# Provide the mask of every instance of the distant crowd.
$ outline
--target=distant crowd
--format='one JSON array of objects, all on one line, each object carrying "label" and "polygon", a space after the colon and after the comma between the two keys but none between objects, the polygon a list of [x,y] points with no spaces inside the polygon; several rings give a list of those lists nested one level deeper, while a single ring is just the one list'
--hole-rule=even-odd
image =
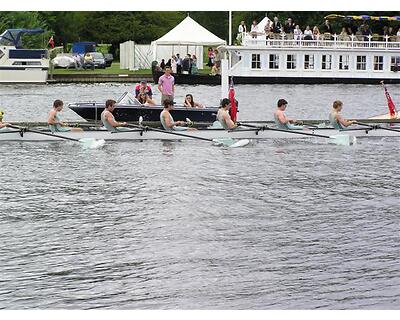
[{"label": "distant crowd", "polygon": [[[156,71],[165,71],[165,67],[170,67],[173,74],[198,74],[197,58],[195,54],[188,54],[182,59],[179,54],[174,54],[166,63],[164,58],[155,67]],[[217,49],[214,49],[210,46],[207,53],[208,57],[208,61],[206,65],[210,67],[211,71],[210,75],[215,75],[220,73],[221,58],[220,54]]]},{"label": "distant crowd", "polygon": [[351,25],[347,23],[341,27],[340,34],[334,29],[329,20],[326,20],[322,26],[299,25],[290,17],[287,18],[284,23],[280,22],[278,17],[274,17],[273,21],[268,20],[263,30],[259,30],[258,22],[254,19],[249,31],[244,21],[241,21],[238,30],[237,40],[240,42],[243,38],[244,34],[249,33],[254,40],[260,35],[265,35],[267,39],[282,39],[282,37],[289,40],[329,40],[333,39],[333,35],[338,34],[337,40],[344,41],[351,40],[351,36],[355,36],[355,39],[359,41],[368,41],[370,38],[374,41],[384,40],[387,35],[390,41],[400,41],[400,27],[394,28],[386,25],[378,32],[373,32],[365,20],[359,25],[353,24]]}]

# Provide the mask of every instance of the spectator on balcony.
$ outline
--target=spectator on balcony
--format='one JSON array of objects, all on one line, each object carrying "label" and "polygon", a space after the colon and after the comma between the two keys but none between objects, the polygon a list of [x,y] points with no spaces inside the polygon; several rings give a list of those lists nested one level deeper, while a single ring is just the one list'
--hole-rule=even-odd
[{"label": "spectator on balcony", "polygon": [[388,30],[389,41],[396,41],[396,35],[393,29],[393,27],[389,27]]},{"label": "spectator on balcony", "polygon": [[320,31],[318,27],[316,26],[314,26],[313,29],[313,39],[315,40],[319,40],[320,36]]},{"label": "spectator on balcony", "polygon": [[258,21],[254,20],[251,26],[251,31],[250,31],[252,38],[255,38],[253,39],[257,38],[258,32],[259,32],[257,22]]},{"label": "spectator on balcony", "polygon": [[382,33],[384,37],[389,36],[390,36],[389,28],[386,24],[383,28],[383,32]]},{"label": "spectator on balcony", "polygon": [[245,24],[245,21],[241,21],[239,26],[238,29],[238,33],[241,34],[242,34],[247,32],[247,28]]},{"label": "spectator on balcony", "polygon": [[264,28],[265,36],[266,34],[266,39],[269,39],[271,37],[272,29],[270,20],[268,20]]},{"label": "spectator on balcony", "polygon": [[304,40],[313,40],[313,34],[311,28],[310,30],[310,26],[307,25],[305,30],[304,33]]},{"label": "spectator on balcony", "polygon": [[338,40],[341,41],[349,41],[350,39],[350,38],[345,27],[343,27],[341,33],[339,35]]},{"label": "spectator on balcony", "polygon": [[282,26],[280,22],[279,21],[278,17],[275,16],[274,19],[274,21],[272,25],[272,30],[275,39],[279,39],[280,38],[280,34],[282,31]]},{"label": "spectator on balcony", "polygon": [[362,35],[363,35],[364,41],[368,41],[371,34],[370,28],[369,28],[368,24],[364,23],[360,26],[360,27]]},{"label": "spectator on balcony", "polygon": [[296,26],[295,25],[295,24],[292,19],[293,18],[288,17],[286,22],[284,26],[284,32],[288,34],[293,34]]},{"label": "spectator on balcony", "polygon": [[331,24],[330,24],[329,20],[325,20],[325,22],[323,26],[323,29],[322,29],[324,33],[328,33],[333,34],[333,29]]},{"label": "spectator on balcony", "polygon": [[294,30],[293,32],[294,36],[294,40],[299,41],[302,39],[302,32],[299,26],[300,25],[296,25]]},{"label": "spectator on balcony", "polygon": [[399,42],[400,42],[400,27],[399,27],[397,32],[396,35],[396,41]]},{"label": "spectator on balcony", "polygon": [[244,34],[247,33],[247,28],[244,21],[241,21],[239,26],[238,28],[238,32],[236,40],[237,39],[241,44],[244,37]]}]

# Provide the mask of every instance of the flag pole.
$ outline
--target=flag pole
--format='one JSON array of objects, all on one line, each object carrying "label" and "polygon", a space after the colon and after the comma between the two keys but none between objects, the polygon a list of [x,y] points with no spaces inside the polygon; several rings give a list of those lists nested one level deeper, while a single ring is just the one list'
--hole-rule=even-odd
[{"label": "flag pole", "polygon": [[232,45],[232,11],[229,11],[229,39],[228,44],[231,45]]}]

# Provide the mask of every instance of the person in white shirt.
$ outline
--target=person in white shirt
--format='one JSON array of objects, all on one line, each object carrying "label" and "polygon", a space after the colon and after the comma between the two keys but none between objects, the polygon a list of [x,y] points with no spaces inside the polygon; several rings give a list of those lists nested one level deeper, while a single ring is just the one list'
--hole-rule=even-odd
[{"label": "person in white shirt", "polygon": [[239,26],[238,28],[238,32],[239,34],[244,33],[248,32],[247,31],[247,28],[244,21],[241,21]]},{"label": "person in white shirt", "polygon": [[307,40],[311,40],[313,39],[313,35],[312,31],[309,26],[306,26],[306,28],[304,32],[304,39]]},{"label": "person in white shirt", "polygon": [[236,38],[239,43],[241,43],[244,37],[244,36],[247,32],[247,28],[244,21],[241,21],[239,26],[238,29],[238,33]]},{"label": "person in white shirt", "polygon": [[296,25],[296,26],[293,32],[294,36],[294,39],[298,41],[299,40],[301,40],[302,34],[302,32],[299,26],[300,25]]}]

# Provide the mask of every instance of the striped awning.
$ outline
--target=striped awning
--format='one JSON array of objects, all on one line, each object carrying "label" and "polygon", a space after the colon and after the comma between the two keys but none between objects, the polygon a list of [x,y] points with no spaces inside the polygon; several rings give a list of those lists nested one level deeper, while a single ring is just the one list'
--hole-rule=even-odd
[{"label": "striped awning", "polygon": [[384,21],[400,21],[400,16],[377,16],[361,15],[355,16],[357,15],[349,15],[347,16],[335,14],[331,14],[325,17],[325,19],[331,20],[338,19],[357,20],[365,20]]}]

